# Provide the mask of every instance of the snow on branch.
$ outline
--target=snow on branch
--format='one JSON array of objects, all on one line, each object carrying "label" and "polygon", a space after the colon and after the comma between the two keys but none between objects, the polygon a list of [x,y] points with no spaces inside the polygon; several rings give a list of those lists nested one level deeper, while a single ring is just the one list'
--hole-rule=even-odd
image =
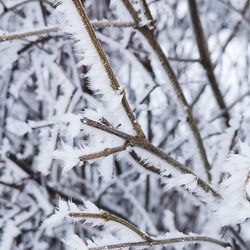
[{"label": "snow on branch", "polygon": [[[86,118],[81,119],[82,123],[86,126],[92,127],[105,132],[116,136],[126,141],[132,149],[133,147],[143,156],[139,157],[143,160],[148,160],[154,164],[156,163],[157,168],[159,169],[159,173],[163,173],[164,167],[158,167],[164,163],[165,163],[165,175],[173,174],[177,177],[173,183],[169,185],[172,187],[177,186],[187,185],[187,189],[192,190],[196,187],[196,182],[198,187],[197,191],[203,198],[205,194],[205,196],[210,197],[209,200],[211,199],[210,194],[214,198],[220,198],[220,194],[216,192],[216,190],[205,181],[198,176],[185,166],[179,162],[169,155],[159,149],[146,140],[135,137],[118,130],[114,128],[89,119],[85,117]],[[167,164],[167,171],[166,168],[166,162]]]},{"label": "snow on branch", "polygon": [[177,244],[184,248],[187,245],[191,243],[208,243],[217,245],[217,247],[225,248],[230,247],[229,243],[206,236],[201,236],[193,234],[190,236],[183,234],[177,231],[172,233],[167,233],[166,237],[158,238],[152,237],[145,233],[129,222],[113,214],[98,209],[94,204],[89,201],[83,201],[84,208],[80,209],[73,203],[59,200],[59,206],[55,213],[48,218],[41,226],[42,229],[57,225],[63,221],[66,218],[76,221],[83,221],[85,223],[92,224],[92,226],[96,226],[103,225],[104,229],[111,233],[100,239],[95,238],[91,240],[84,238],[85,242],[78,236],[74,234],[69,235],[64,239],[62,240],[65,244],[70,246],[74,249],[90,249],[88,250],[115,249],[133,247],[147,248],[148,246],[169,245]]},{"label": "snow on branch", "polygon": [[180,249],[186,249],[187,245],[198,243],[202,245],[204,244],[208,244],[208,249],[212,249],[212,245],[216,246],[216,249],[232,249],[229,243],[209,237],[205,236],[192,236],[174,237],[174,234],[172,237],[163,239],[150,239],[150,241],[137,241],[131,242],[133,241],[127,242],[117,243],[117,239],[112,236],[113,235],[108,235],[104,238],[100,240],[92,240],[94,241],[87,240],[86,244],[76,235],[74,234],[69,236],[66,240],[63,240],[64,243],[68,245],[73,247],[73,249],[78,250],[92,250],[115,249],[127,249],[131,247],[139,249],[146,249],[153,246],[174,246]]},{"label": "snow on branch", "polygon": [[125,96],[125,91],[120,86],[103,50],[101,45],[96,36],[88,17],[85,12],[83,6],[79,0],[64,0],[57,2],[57,11],[62,14],[65,22],[61,23],[63,30],[72,35],[76,41],[75,47],[80,56],[80,61],[77,66],[86,66],[90,69],[86,75],[89,81],[89,87],[97,94],[102,95],[102,100],[106,108],[109,112],[108,120],[116,125],[120,124],[122,130],[132,134],[134,129],[138,135],[145,137],[130,108],[127,100]]},{"label": "snow on branch", "polygon": [[220,185],[219,189],[222,199],[216,202],[214,208],[215,212],[214,217],[214,228],[218,227],[218,230],[223,227],[229,225],[234,225],[246,222],[250,217],[250,204],[249,200],[250,194],[250,184],[249,180],[250,166],[250,148],[246,143],[241,143],[240,150],[240,154],[231,154],[223,166],[223,169],[227,176]]},{"label": "snow on branch", "polygon": [[[49,27],[37,28],[30,30],[19,32],[14,32],[0,35],[0,42],[11,41],[11,40],[22,39],[27,37],[36,36],[52,33],[60,31],[60,28],[59,28],[55,26],[47,26]],[[125,22],[109,20],[103,19],[105,20],[93,20],[91,21],[91,25],[95,28],[99,29],[102,28],[128,28],[135,27],[135,23],[133,22]]]}]

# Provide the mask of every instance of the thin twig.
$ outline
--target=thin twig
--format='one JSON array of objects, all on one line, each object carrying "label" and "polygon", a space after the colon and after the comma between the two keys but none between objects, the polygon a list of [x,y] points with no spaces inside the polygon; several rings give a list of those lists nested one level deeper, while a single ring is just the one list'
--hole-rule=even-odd
[{"label": "thin twig", "polygon": [[37,36],[49,33],[56,32],[59,30],[57,27],[44,27],[46,28],[34,29],[30,31],[19,32],[15,32],[8,34],[4,35],[0,35],[0,42],[8,41],[12,40],[21,39],[32,36]]},{"label": "thin twig", "polygon": [[210,56],[209,51],[208,45],[207,44],[202,26],[197,7],[196,0],[190,0],[188,1],[189,5],[190,14],[194,31],[194,33],[200,56],[202,65],[205,70],[210,83],[211,87],[212,90],[216,100],[221,110],[225,110],[225,114],[224,112],[223,116],[225,119],[226,124],[228,127],[229,123],[230,117],[229,112],[227,112],[227,107],[222,94],[219,88],[219,86],[218,82],[214,73],[213,67]]},{"label": "thin twig", "polygon": [[[37,28],[30,31],[16,32],[4,35],[0,35],[0,42],[12,40],[25,38],[26,37],[43,35],[46,34],[60,31],[60,28],[55,26],[51,26],[53,27],[46,27],[37,29]],[[134,22],[124,22],[116,21],[102,20],[100,21],[91,21],[91,23],[93,27],[98,29],[101,28],[107,28],[105,27],[112,28],[122,28],[135,27],[135,26]]]},{"label": "thin twig", "polygon": [[184,237],[175,238],[163,239],[151,239],[151,241],[128,242],[116,244],[105,245],[97,247],[90,247],[89,250],[95,250],[112,249],[116,249],[134,247],[139,247],[137,248],[148,246],[148,247],[161,245],[165,245],[177,243],[182,243],[189,242],[193,243],[202,242],[206,242],[220,246],[226,248],[231,246],[230,244],[224,241],[219,240],[205,236],[188,236]]},{"label": "thin twig", "polygon": [[155,239],[144,232],[131,223],[117,216],[105,211],[103,211],[99,213],[91,213],[73,212],[69,214],[71,217],[78,218],[87,219],[85,218],[98,219],[102,219],[106,221],[112,221],[124,226],[132,231],[143,239],[144,241],[131,242],[121,243],[109,245],[90,248],[91,250],[112,249],[129,247],[150,246],[163,245],[176,243],[191,242],[207,242],[222,246],[223,247],[230,247],[230,244],[227,242],[215,239],[210,237],[204,236],[188,236],[175,238],[161,239]]},{"label": "thin twig", "polygon": [[126,150],[126,149],[128,145],[125,143],[124,145],[112,148],[105,148],[104,150],[97,152],[89,154],[84,155],[80,157],[81,162],[82,161],[86,161],[95,159],[103,157],[106,157],[112,154],[113,154]]},{"label": "thin twig", "polygon": [[[241,23],[242,25],[242,20],[239,20],[234,27],[231,34],[229,35],[224,44],[222,47],[222,54],[225,51],[228,45],[238,32],[240,29]],[[242,10],[242,13],[244,16],[247,11],[249,7],[249,0],[246,0],[245,4]]]},{"label": "thin twig", "polygon": [[129,222],[119,217],[109,213],[105,211],[103,211],[99,213],[89,213],[73,212],[69,214],[71,217],[80,218],[91,218],[102,219],[106,221],[113,221],[118,223],[124,226],[132,231],[143,239],[147,241],[150,240],[150,237],[145,233],[136,227],[136,226]]},{"label": "thin twig", "polygon": [[169,61],[183,62],[186,63],[201,63],[201,60],[199,59],[184,58],[172,57],[168,57],[170,56],[167,57]]}]

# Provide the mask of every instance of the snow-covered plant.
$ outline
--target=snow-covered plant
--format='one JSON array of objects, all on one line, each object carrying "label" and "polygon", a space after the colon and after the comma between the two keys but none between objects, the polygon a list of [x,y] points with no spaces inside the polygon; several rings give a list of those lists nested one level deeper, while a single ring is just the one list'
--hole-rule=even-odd
[{"label": "snow-covered plant", "polygon": [[182,0],[178,1],[118,0],[105,1],[95,0],[55,0],[24,1],[0,0],[0,217],[0,249],[56,249],[195,249],[249,249],[250,165],[249,130],[249,64],[247,35],[249,28],[249,0],[212,1]]}]

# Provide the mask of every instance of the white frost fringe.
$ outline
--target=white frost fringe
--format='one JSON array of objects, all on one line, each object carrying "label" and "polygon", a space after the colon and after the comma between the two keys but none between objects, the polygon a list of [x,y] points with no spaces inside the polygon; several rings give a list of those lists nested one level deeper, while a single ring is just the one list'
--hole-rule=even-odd
[{"label": "white frost fringe", "polygon": [[121,90],[114,91],[111,86],[111,82],[105,69],[101,61],[98,53],[93,43],[89,34],[82,21],[81,17],[78,12],[75,6],[71,0],[61,0],[56,2],[56,9],[59,14],[61,18],[60,22],[62,30],[69,34],[74,38],[75,42],[75,48],[78,53],[80,60],[78,66],[84,66],[88,67],[89,71],[86,75],[89,81],[89,86],[96,94],[100,94],[102,97],[102,101],[107,111],[106,114],[108,119],[116,126],[120,124],[119,128],[125,132],[132,133],[133,129],[131,124],[121,103],[123,95],[123,91]]}]

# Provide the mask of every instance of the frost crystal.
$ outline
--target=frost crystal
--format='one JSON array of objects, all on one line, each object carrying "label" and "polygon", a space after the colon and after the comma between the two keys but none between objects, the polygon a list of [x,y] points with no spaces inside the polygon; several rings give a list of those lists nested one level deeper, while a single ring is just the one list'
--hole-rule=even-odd
[{"label": "frost crystal", "polygon": [[56,150],[53,155],[54,158],[59,160],[62,162],[63,166],[63,171],[64,173],[68,171],[77,165],[80,161],[79,157],[81,156],[81,151],[78,149],[73,148],[73,147],[62,142],[62,150]]},{"label": "frost crystal", "polygon": [[250,204],[248,199],[249,189],[250,158],[250,147],[246,144],[242,143],[240,149],[240,154],[233,154],[229,156],[227,161],[223,167],[224,172],[228,173],[229,177],[224,179],[224,180],[220,186],[219,191],[222,196],[222,200],[215,204],[215,219],[221,226],[228,225],[233,225],[244,222],[248,218],[250,217]]}]

